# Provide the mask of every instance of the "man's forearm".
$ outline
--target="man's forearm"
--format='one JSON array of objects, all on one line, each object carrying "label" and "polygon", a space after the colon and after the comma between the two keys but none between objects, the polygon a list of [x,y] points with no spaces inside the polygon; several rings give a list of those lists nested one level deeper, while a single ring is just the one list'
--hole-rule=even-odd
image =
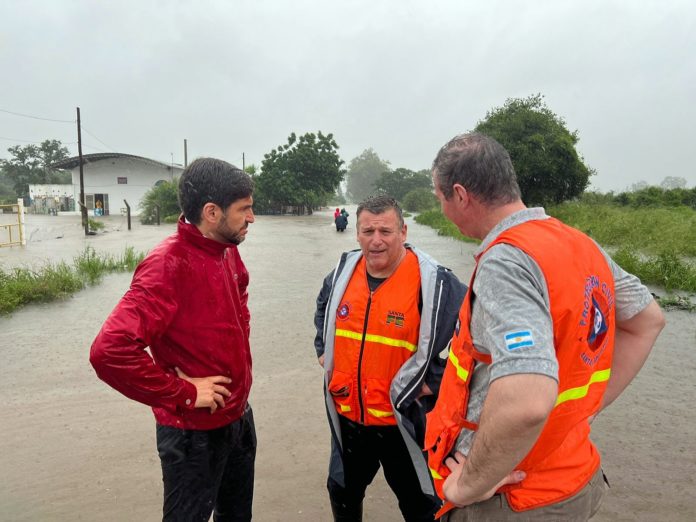
[{"label": "man's forearm", "polygon": [[473,501],[477,501],[514,469],[530,450],[538,438],[554,405],[557,395],[557,382],[548,376],[532,374],[521,374],[503,377],[492,382],[484,404],[479,425],[459,483],[460,488],[466,488]]},{"label": "man's forearm", "polygon": [[665,323],[664,316],[656,302],[652,301],[647,307],[629,320],[617,322],[615,342],[611,374],[603,400],[602,409],[608,406],[618,397],[638,373],[649,355],[655,342]]}]

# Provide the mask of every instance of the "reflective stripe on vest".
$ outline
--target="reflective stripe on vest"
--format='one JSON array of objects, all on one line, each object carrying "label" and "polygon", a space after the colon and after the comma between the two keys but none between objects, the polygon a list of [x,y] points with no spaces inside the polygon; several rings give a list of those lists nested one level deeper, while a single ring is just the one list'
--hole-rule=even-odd
[{"label": "reflective stripe on vest", "polygon": [[418,307],[420,294],[420,272],[418,259],[412,251],[408,250],[406,255],[394,273],[380,284],[374,292],[370,292],[368,284],[365,257],[361,258],[357,264],[336,310],[336,328],[334,334],[334,362],[328,390],[339,413],[352,421],[367,425],[385,426],[397,424],[390,398],[390,387],[395,375],[407,360],[417,351],[420,328],[420,315]]},{"label": "reflective stripe on vest", "polygon": [[559,394],[556,401],[555,406],[558,406],[567,401],[582,399],[587,396],[590,386],[595,383],[605,382],[609,380],[611,372],[611,369],[606,369],[604,370],[600,370],[593,373],[588,383],[582,386],[571,388],[560,393]]},{"label": "reflective stripe on vest", "polygon": [[[599,456],[590,439],[587,418],[598,411],[610,376],[615,332],[614,293],[613,275],[603,254],[587,236],[551,218],[526,222],[502,232],[487,248],[503,242],[515,246],[535,260],[544,277],[548,291],[556,354],[559,366],[559,392],[555,405],[535,445],[516,468],[526,472],[526,479],[519,484],[501,488],[513,510],[523,511],[563,501],[578,493],[599,467]],[[444,462],[454,449],[462,429],[474,430],[478,427],[462,417],[462,412],[467,412],[469,396],[466,368],[471,368],[475,359],[490,365],[475,349],[470,335],[471,297],[470,291],[465,298],[460,313],[460,327],[453,340],[435,408],[427,416],[425,447],[436,489],[443,499],[442,483],[450,473]],[[475,269],[469,287],[471,291],[476,273]]]},{"label": "reflective stripe on vest", "polygon": [[[415,353],[417,349],[417,345],[404,340],[391,338],[372,334],[368,334],[364,335],[365,341],[383,344],[389,346],[404,348]],[[362,341],[363,337],[363,333],[341,329],[336,329],[335,335],[338,337],[342,337]]]}]

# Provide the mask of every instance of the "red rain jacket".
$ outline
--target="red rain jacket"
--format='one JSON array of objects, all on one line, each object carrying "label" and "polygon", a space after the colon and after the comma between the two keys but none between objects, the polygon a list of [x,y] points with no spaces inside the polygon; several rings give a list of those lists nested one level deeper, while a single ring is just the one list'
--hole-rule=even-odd
[{"label": "red rain jacket", "polygon": [[[178,223],[178,231],[158,245],[137,268],[130,287],[105,322],[91,347],[90,361],[100,378],[127,397],[151,406],[158,424],[187,429],[210,430],[226,425],[238,419],[244,411],[251,386],[251,358],[249,342],[249,312],[247,304],[249,275],[235,246],[205,238],[194,225],[184,222],[183,216]],[[175,366],[190,377],[227,376],[233,381],[226,386],[233,395],[225,400],[225,406],[211,414],[209,408],[195,408],[196,386],[176,376]],[[144,350],[148,346],[152,357]]]}]

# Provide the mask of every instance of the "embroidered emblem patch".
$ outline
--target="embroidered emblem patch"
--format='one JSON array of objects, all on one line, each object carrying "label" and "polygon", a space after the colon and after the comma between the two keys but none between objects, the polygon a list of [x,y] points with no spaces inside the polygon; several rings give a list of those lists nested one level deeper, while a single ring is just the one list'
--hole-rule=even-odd
[{"label": "embroidered emblem patch", "polygon": [[393,323],[398,327],[403,327],[404,323],[404,314],[401,312],[392,311],[390,310],[387,315],[386,324],[388,325]]},{"label": "embroidered emblem patch", "polygon": [[338,308],[336,313],[337,319],[341,320],[345,320],[348,318],[350,311],[350,305],[347,303],[343,303]]},{"label": "embroidered emblem patch", "polygon": [[525,347],[529,347],[534,346],[534,343],[531,331],[527,330],[521,330],[519,331],[513,332],[505,334],[504,338],[506,347],[509,350],[514,350]]},{"label": "embroidered emblem patch", "polygon": [[593,296],[592,300],[594,317],[588,338],[589,347],[596,349],[595,342],[600,337],[608,330],[608,325],[599,304]]}]

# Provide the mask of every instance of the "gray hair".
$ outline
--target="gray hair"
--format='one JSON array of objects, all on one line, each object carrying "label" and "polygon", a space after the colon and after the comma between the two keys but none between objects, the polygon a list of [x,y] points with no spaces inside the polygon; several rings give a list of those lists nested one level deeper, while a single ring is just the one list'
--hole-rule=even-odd
[{"label": "gray hair", "polygon": [[493,138],[479,133],[470,133],[456,136],[441,148],[433,163],[434,181],[447,200],[452,197],[454,184],[460,184],[484,203],[497,205],[511,203],[520,199],[521,194],[512,162],[506,149]]},{"label": "gray hair", "polygon": [[399,223],[400,228],[404,226],[403,212],[397,201],[393,198],[385,195],[378,195],[369,197],[360,203],[357,209],[356,215],[358,219],[362,211],[367,211],[373,214],[381,214],[391,209],[395,210]]}]

